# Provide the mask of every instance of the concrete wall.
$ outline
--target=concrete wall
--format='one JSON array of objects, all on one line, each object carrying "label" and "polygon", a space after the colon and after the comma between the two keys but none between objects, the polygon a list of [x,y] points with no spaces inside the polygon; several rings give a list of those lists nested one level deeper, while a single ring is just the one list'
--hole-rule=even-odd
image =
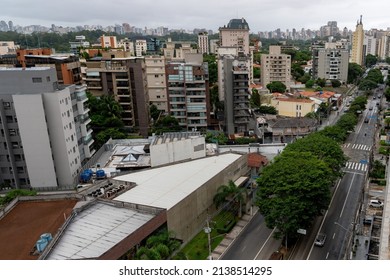
[{"label": "concrete wall", "polygon": [[216,175],[210,180],[196,190],[167,212],[168,229],[173,230],[176,234],[177,238],[182,239],[185,244],[198,233],[200,232],[205,225],[207,214],[211,214],[215,211],[215,207],[213,203],[213,198],[216,193],[219,186],[226,184],[231,180],[235,181],[241,176],[246,174],[250,171],[247,165],[247,155],[243,155],[222,172]]},{"label": "concrete wall", "polygon": [[51,144],[48,132],[43,102],[41,94],[30,94],[26,95],[13,95],[13,100],[16,113],[18,120],[19,131],[22,140],[24,153],[30,181],[31,187],[52,187],[57,186],[56,174],[51,149]]},{"label": "concrete wall", "polygon": [[75,177],[77,176],[77,172],[81,166],[81,162],[76,131],[76,126],[74,120],[74,115],[72,111],[72,103],[70,95],[70,89],[67,88],[61,91],[48,93],[43,94],[43,98],[45,107],[49,132],[53,157],[57,174],[58,182],[58,186],[65,186],[72,185]]},{"label": "concrete wall", "polygon": [[151,166],[154,167],[185,160],[202,158],[206,156],[205,141],[205,137],[199,137],[195,138],[192,138],[176,141],[158,144],[152,145],[150,146],[151,162]]}]

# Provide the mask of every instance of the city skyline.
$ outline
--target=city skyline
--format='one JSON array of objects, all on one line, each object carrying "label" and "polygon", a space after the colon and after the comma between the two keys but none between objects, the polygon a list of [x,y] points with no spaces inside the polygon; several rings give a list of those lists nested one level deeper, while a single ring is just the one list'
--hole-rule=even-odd
[{"label": "city skyline", "polygon": [[346,27],[353,31],[358,21],[363,14],[363,23],[365,31],[372,28],[387,29],[390,25],[386,14],[390,7],[390,3],[377,0],[369,1],[354,1],[350,0],[341,2],[333,0],[312,2],[308,1],[267,0],[259,2],[254,0],[241,0],[238,6],[236,1],[224,1],[222,5],[220,1],[207,1],[201,0],[189,3],[183,3],[176,0],[166,0],[157,2],[148,0],[140,2],[130,3],[120,0],[113,0],[109,3],[112,10],[108,10],[107,2],[97,0],[92,3],[68,0],[65,7],[63,2],[55,1],[50,2],[39,0],[32,2],[24,0],[4,0],[0,14],[0,19],[6,21],[13,21],[14,25],[19,25],[23,26],[34,25],[50,26],[54,24],[58,26],[71,27],[87,25],[93,25],[112,26],[116,24],[128,23],[132,26],[144,28],[155,28],[162,26],[172,29],[180,29],[191,30],[197,28],[203,28],[209,30],[217,31],[219,27],[226,25],[233,18],[245,18],[249,25],[251,33],[256,33],[260,31],[271,31],[279,28],[283,30],[296,28],[297,30],[302,28],[315,30],[331,21],[336,21],[340,29]]}]

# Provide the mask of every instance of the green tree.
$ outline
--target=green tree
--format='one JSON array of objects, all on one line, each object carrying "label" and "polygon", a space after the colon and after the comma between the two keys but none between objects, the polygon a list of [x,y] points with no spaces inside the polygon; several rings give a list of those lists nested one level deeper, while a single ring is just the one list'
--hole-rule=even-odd
[{"label": "green tree", "polygon": [[9,203],[14,199],[19,196],[34,196],[38,194],[36,193],[38,192],[34,191],[19,189],[15,189],[10,191],[4,196],[0,196],[0,205],[5,205]]},{"label": "green tree", "polygon": [[109,128],[102,130],[96,134],[95,139],[98,146],[100,147],[110,139],[110,138],[115,139],[124,139],[128,138],[128,134],[122,131],[117,128],[111,127],[113,128]]},{"label": "green tree", "polygon": [[162,134],[165,132],[178,132],[182,130],[182,128],[179,124],[179,120],[174,117],[170,115],[166,115],[158,120],[154,125],[152,129],[152,132],[156,133],[158,135]]},{"label": "green tree", "polygon": [[273,163],[265,167],[257,180],[258,188],[256,195],[256,204],[258,205],[260,213],[265,217],[265,221],[268,228],[277,228],[276,238],[288,235],[289,237],[296,236],[298,229],[302,229],[309,228],[316,217],[321,214],[323,210],[327,209],[330,201],[330,190],[333,176],[332,172],[326,163],[309,152],[284,152],[276,157]]},{"label": "green tree", "polygon": [[[307,88],[306,83],[311,79],[311,75],[308,73],[306,73],[298,79],[298,81],[305,85]],[[310,87],[311,88],[313,85],[310,86]],[[313,83],[314,85],[314,80]]]},{"label": "green tree", "polygon": [[383,83],[383,77],[382,73],[380,69],[370,69],[366,76],[365,80],[371,80],[377,83]]},{"label": "green tree", "polygon": [[338,121],[337,121],[336,125],[346,131],[353,131],[355,127],[358,122],[358,120],[355,114],[349,113],[345,113],[347,114],[342,115]]},{"label": "green tree", "polygon": [[348,75],[347,82],[350,83],[348,84],[357,83],[358,79],[363,75],[364,71],[362,67],[359,64],[355,63],[349,63],[348,66]]},{"label": "green tree", "polygon": [[157,121],[159,117],[161,112],[155,104],[151,104],[149,108],[150,112],[150,114],[151,118],[155,121]]},{"label": "green tree", "polygon": [[319,133],[339,143],[343,143],[346,140],[347,136],[347,130],[346,130],[339,126],[335,125],[333,126],[326,126],[325,128],[318,132]]},{"label": "green tree", "polygon": [[256,112],[261,114],[265,114],[276,115],[277,113],[277,109],[275,107],[266,105],[261,105],[260,107],[256,109]]},{"label": "green tree", "polygon": [[390,88],[386,88],[385,92],[384,93],[385,97],[387,102],[390,102]]},{"label": "green tree", "polygon": [[216,56],[213,54],[204,54],[203,57],[203,61],[208,63],[209,79],[210,86],[212,86],[217,82],[218,78],[218,68],[216,60]]},{"label": "green tree", "polygon": [[242,211],[241,210],[242,201],[243,201],[242,189],[241,189],[235,185],[235,183],[231,180],[229,180],[228,184],[219,186],[216,193],[213,198],[213,201],[217,209],[221,206],[226,205],[226,203],[231,202],[236,203],[234,204],[239,204],[239,209],[238,216],[240,216]]},{"label": "green tree", "polygon": [[261,103],[260,105],[260,94],[259,94],[257,89],[252,89],[252,95],[251,93],[250,103],[252,108],[256,108],[260,107]]},{"label": "green tree", "polygon": [[377,56],[370,54],[369,53],[366,57],[365,64],[367,68],[369,68],[376,64],[378,60]]},{"label": "green tree", "polygon": [[267,89],[272,93],[276,92],[283,93],[286,91],[286,85],[279,81],[274,81],[266,85]]},{"label": "green tree", "polygon": [[323,87],[321,88],[325,87],[326,83],[326,79],[322,78],[318,78],[315,82],[318,86]]},{"label": "green tree", "polygon": [[299,80],[303,75],[304,77],[305,72],[304,71],[299,63],[292,63],[291,70],[291,74],[295,80]]},{"label": "green tree", "polygon": [[253,77],[259,79],[261,74],[260,75],[261,71],[260,73],[260,68],[256,67],[253,67]]},{"label": "green tree", "polygon": [[335,88],[340,87],[341,86],[341,82],[338,80],[333,79],[332,81],[331,79],[332,87]]},{"label": "green tree", "polygon": [[208,131],[206,134],[205,139],[206,143],[217,143],[220,145],[224,145],[227,143],[228,139],[226,135],[223,132],[219,131]]},{"label": "green tree", "polygon": [[315,82],[314,80],[310,79],[305,83],[305,87],[308,88],[312,88],[314,86]]},{"label": "green tree", "polygon": [[316,156],[318,159],[323,160],[334,173],[334,180],[341,176],[340,170],[344,167],[347,160],[342,149],[337,141],[324,135],[324,134],[317,132],[310,134],[304,138],[299,139],[289,145],[283,150],[287,152],[289,151],[302,152],[309,152]]}]

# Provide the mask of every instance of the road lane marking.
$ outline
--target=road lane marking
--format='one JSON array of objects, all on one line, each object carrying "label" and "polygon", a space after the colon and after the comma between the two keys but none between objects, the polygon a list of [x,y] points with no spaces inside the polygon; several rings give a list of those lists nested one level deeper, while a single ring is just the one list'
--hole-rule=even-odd
[{"label": "road lane marking", "polygon": [[266,244],[273,235],[273,234],[276,229],[277,228],[274,228],[267,239],[264,243],[262,247],[261,247],[259,251],[256,255],[254,259],[255,260],[256,260],[260,253],[264,248]]},{"label": "road lane marking", "polygon": [[336,234],[337,233],[334,233],[332,239],[334,239]]},{"label": "road lane marking", "polygon": [[347,195],[344,202],[342,209],[342,210],[339,217],[341,218],[342,215],[345,208],[348,197],[350,193],[351,188],[354,180],[355,174],[353,174],[353,178],[352,179],[348,190]]},{"label": "road lane marking", "polygon": [[328,259],[329,253],[329,251],[326,256],[326,259]]}]

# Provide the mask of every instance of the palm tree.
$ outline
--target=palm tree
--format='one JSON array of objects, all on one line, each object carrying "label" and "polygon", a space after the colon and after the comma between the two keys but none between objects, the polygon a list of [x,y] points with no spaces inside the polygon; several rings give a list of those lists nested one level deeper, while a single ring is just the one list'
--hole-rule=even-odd
[{"label": "palm tree", "polygon": [[239,218],[241,215],[242,209],[241,211],[242,205],[243,197],[241,189],[236,186],[234,182],[230,180],[227,185],[222,185],[218,187],[217,192],[213,198],[213,201],[217,209],[222,205],[223,205],[229,202],[239,203],[239,210],[238,214]]}]

